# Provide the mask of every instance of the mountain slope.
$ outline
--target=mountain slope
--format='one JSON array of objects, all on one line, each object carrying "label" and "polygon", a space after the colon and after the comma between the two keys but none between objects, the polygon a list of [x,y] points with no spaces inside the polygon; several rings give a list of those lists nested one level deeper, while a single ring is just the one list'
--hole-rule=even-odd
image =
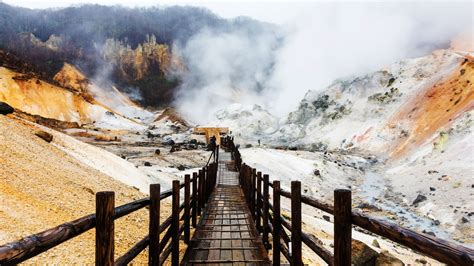
[{"label": "mountain slope", "polygon": [[44,80],[51,81],[53,77],[62,67],[65,62],[72,62],[86,73],[87,77],[96,77],[114,84],[125,91],[129,88],[135,89],[143,96],[139,99],[145,106],[160,107],[168,105],[174,100],[175,92],[181,81],[174,75],[170,74],[175,70],[184,70],[187,62],[173,50],[180,46],[184,47],[191,38],[205,30],[210,30],[216,34],[238,32],[250,41],[263,34],[274,34],[275,26],[248,18],[223,19],[206,9],[188,6],[133,8],[118,6],[85,5],[56,9],[30,9],[11,6],[0,2],[0,48],[29,62]]},{"label": "mountain slope", "polygon": [[[0,243],[4,244],[94,212],[95,208],[95,193],[99,191],[116,191],[116,206],[146,196],[129,185],[141,186],[139,170],[124,160],[107,152],[80,142],[60,133],[11,116],[7,117],[0,115],[0,202]],[[91,264],[94,260],[94,229],[32,259],[27,263],[42,264],[46,262],[56,264]],[[145,209],[116,221],[115,229],[116,249],[117,254],[122,254],[140,239],[147,234],[147,229],[142,226],[147,221],[148,213]],[[49,144],[34,134],[40,130],[47,131],[53,135],[53,141]],[[162,219],[169,215],[169,205],[166,202],[162,210]],[[87,164],[84,159],[76,156],[80,154],[95,161],[95,165]],[[116,180],[119,176],[129,173],[128,180],[124,180],[128,185]],[[137,259],[137,263],[147,263],[146,255],[142,254]],[[113,168],[113,171],[105,172],[103,168]],[[126,171],[131,168],[135,171]],[[146,183],[144,189],[148,190]]]},{"label": "mountain slope", "polygon": [[[152,114],[135,105],[119,92],[115,90],[106,91],[94,84],[89,84],[86,78],[71,65],[65,65],[63,69],[55,75],[55,79],[66,88],[63,88],[41,80],[33,76],[29,73],[25,74],[19,73],[4,67],[0,67],[0,101],[3,101],[20,110],[30,114],[59,120],[69,122],[76,122],[80,125],[91,125],[103,128],[110,129],[122,128],[129,129],[143,129],[144,127],[139,120],[133,120],[137,117],[143,119],[150,118]],[[99,101],[104,99],[104,103]],[[114,111],[116,109],[121,111]]]},{"label": "mountain slope", "polygon": [[277,141],[301,145],[320,143],[330,149],[339,149],[358,150],[394,159],[409,155],[413,151],[427,144],[433,145],[433,141],[441,131],[448,130],[451,124],[473,108],[473,60],[469,55],[448,50],[441,50],[425,57],[401,61],[392,65],[385,70],[375,72],[359,78],[336,81],[323,91],[309,91],[301,103],[299,109],[291,113],[279,131],[272,137]]}]

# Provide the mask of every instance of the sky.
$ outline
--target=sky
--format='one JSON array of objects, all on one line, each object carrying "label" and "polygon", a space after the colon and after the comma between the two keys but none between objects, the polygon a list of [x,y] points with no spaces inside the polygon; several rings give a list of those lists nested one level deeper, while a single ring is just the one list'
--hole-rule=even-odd
[{"label": "sky", "polygon": [[226,18],[233,18],[239,16],[248,16],[257,19],[277,24],[283,24],[287,22],[301,10],[307,2],[267,1],[237,1],[233,0],[223,1],[196,1],[164,0],[160,1],[152,0],[130,1],[131,0],[64,0],[60,1],[40,0],[5,0],[2,2],[12,5],[30,8],[50,8],[65,7],[73,5],[96,3],[103,5],[119,5],[131,7],[165,6],[178,5],[187,5],[204,7],[209,9],[220,16]]},{"label": "sky", "polygon": [[89,4],[114,5],[121,5],[131,7],[166,6],[175,5],[184,5],[199,6],[207,8],[222,17],[227,18],[232,18],[240,16],[248,16],[260,20],[277,24],[285,24],[297,18],[301,11],[308,8],[308,4],[326,2],[366,2],[391,2],[395,3],[410,2],[462,2],[457,0],[435,1],[426,0],[422,1],[414,1],[400,0],[396,1],[390,0],[373,1],[375,0],[361,1],[350,0],[340,1],[325,1],[315,0],[297,1],[263,0],[236,0],[203,1],[195,0],[142,0],[138,1],[132,0],[63,0],[59,1],[43,0],[0,0],[0,1],[8,4],[30,8],[50,8],[65,7],[73,5]]}]

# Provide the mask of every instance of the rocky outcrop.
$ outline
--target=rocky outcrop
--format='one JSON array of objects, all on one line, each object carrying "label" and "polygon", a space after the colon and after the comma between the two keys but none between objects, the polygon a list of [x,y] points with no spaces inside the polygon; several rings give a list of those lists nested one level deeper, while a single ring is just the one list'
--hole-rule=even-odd
[{"label": "rocky outcrop", "polygon": [[172,57],[168,46],[164,44],[157,44],[155,35],[147,36],[146,41],[142,44],[140,44],[134,49],[129,45],[119,40],[111,39],[106,40],[101,53],[103,57],[106,61],[111,62],[116,65],[118,71],[122,76],[131,80],[139,80],[152,73],[163,75],[169,70],[172,61]]},{"label": "rocky outcrop", "polygon": [[70,90],[76,93],[84,93],[88,91],[88,87],[90,83],[86,76],[73,66],[65,62],[62,69],[55,75],[53,79],[61,86]]},{"label": "rocky outcrop", "polygon": [[359,266],[384,266],[391,265],[402,266],[405,264],[401,260],[397,258],[384,249],[379,253],[367,245],[360,241],[356,240],[352,240],[352,265]]},{"label": "rocky outcrop", "polygon": [[353,265],[374,265],[378,255],[378,253],[367,245],[360,241],[356,240],[352,240],[352,261]]},{"label": "rocky outcrop", "polygon": [[48,39],[44,42],[38,38],[32,33],[24,33],[19,37],[24,41],[26,41],[38,47],[45,48],[54,51],[58,51],[63,43],[63,39],[59,36],[54,34],[50,35]]},{"label": "rocky outcrop", "polygon": [[20,117],[24,119],[44,126],[55,129],[63,129],[78,128],[81,126],[76,122],[71,122],[63,121],[55,119],[42,117],[43,116],[29,114],[25,112],[18,110],[16,112],[16,116]]},{"label": "rocky outcrop", "polygon": [[5,115],[10,114],[14,112],[14,108],[9,105],[8,104],[4,102],[0,102],[0,114]]},{"label": "rocky outcrop", "polygon": [[298,109],[291,113],[280,127],[278,133],[273,136],[274,142],[285,143],[291,142],[295,145],[308,146],[315,143],[322,143],[331,149],[357,150],[397,160],[411,155],[425,145],[433,145],[433,140],[439,143],[434,143],[438,150],[446,138],[445,131],[473,109],[474,96],[473,91],[474,59],[472,54],[446,50],[438,50],[428,56],[400,61],[382,70],[359,77],[336,80],[324,90],[317,89],[309,91],[301,102]]},{"label": "rocky outcrop", "polygon": [[38,131],[34,134],[45,141],[49,143],[53,140],[53,136],[49,133],[44,131]]}]

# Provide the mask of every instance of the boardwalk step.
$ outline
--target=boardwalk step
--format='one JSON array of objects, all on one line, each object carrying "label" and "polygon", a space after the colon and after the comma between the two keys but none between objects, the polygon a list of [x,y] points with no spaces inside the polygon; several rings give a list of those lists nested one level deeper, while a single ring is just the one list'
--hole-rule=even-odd
[{"label": "boardwalk step", "polygon": [[239,237],[233,238],[230,237],[226,238],[195,238],[191,240],[196,242],[201,241],[206,241],[223,240],[244,240],[257,241],[257,239],[255,237],[251,238],[247,238]]},{"label": "boardwalk step", "polygon": [[256,250],[259,248],[255,247],[194,247],[191,249],[196,250]]},{"label": "boardwalk step", "polygon": [[189,263],[205,263],[203,264],[212,263],[212,264],[219,263],[250,263],[261,262],[265,262],[265,260],[257,259],[253,259],[255,260],[190,260]]},{"label": "boardwalk step", "polygon": [[252,230],[243,230],[239,229],[233,230],[220,230],[206,229],[202,229],[198,231],[203,232],[229,232],[233,233],[248,232],[252,232]]},{"label": "boardwalk step", "polygon": [[239,184],[239,175],[233,167],[229,169],[226,165],[233,164],[228,153],[224,153],[219,156],[217,179],[217,187],[214,188],[200,217],[199,224],[195,231],[190,244],[184,256],[183,261],[183,265],[216,264],[263,265],[270,265],[270,261],[262,240],[257,230],[242,189]]}]

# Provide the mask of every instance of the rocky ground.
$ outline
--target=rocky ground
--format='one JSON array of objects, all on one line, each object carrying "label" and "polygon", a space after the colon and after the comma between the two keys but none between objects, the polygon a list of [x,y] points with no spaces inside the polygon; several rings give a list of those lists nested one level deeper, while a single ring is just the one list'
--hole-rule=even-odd
[{"label": "rocky ground", "polygon": [[[42,131],[52,133],[49,129],[21,120],[0,115],[0,201],[2,202],[0,212],[0,242],[5,243],[16,240],[22,237],[45,230],[63,223],[95,212],[95,193],[99,191],[114,191],[116,195],[116,206],[130,201],[145,197],[145,195],[134,188],[117,181],[111,177],[83,163],[57,147],[61,141],[68,141],[67,135],[64,139],[60,133],[53,133],[53,140],[49,143],[34,134]],[[91,264],[94,260],[94,229],[42,254],[29,260],[28,263],[41,264],[46,261],[51,264]],[[122,254],[137,241],[147,234],[148,214],[146,210],[141,210],[116,221],[116,255]],[[164,203],[162,210],[162,217],[166,218],[169,214],[169,203]],[[141,255],[136,261],[146,262],[146,257]]]},{"label": "rocky ground", "polygon": [[[376,157],[366,157],[350,155],[337,152],[315,152],[292,150],[281,150],[263,147],[241,148],[241,153],[245,162],[270,176],[270,180],[280,180],[284,189],[289,190],[291,180],[302,180],[302,192],[306,195],[310,195],[324,202],[333,202],[333,190],[339,188],[351,188],[353,195],[353,208],[378,218],[387,220],[419,232],[435,235],[441,238],[455,240],[463,245],[470,246],[472,237],[469,221],[459,224],[453,231],[451,226],[441,223],[432,216],[420,214],[419,207],[434,199],[426,192],[428,198],[418,198],[419,190],[405,191],[403,195],[391,186],[389,181],[380,174],[384,165],[377,162]],[[355,227],[354,238],[365,244],[357,243],[361,248],[374,256],[385,251],[407,264],[421,264],[425,262],[435,265],[439,263],[427,257],[415,253],[397,244]],[[332,231],[332,216],[310,207],[303,208],[304,224],[305,231],[312,232],[331,251],[333,238]],[[321,263],[320,259],[308,249],[304,249],[308,263]],[[289,215],[290,211],[290,202],[282,199],[282,207]],[[455,190],[443,189],[444,197],[454,197]],[[444,207],[451,203],[445,199],[445,205],[440,202],[439,206]],[[464,204],[460,211],[470,208],[469,204]],[[426,183],[428,191],[431,184]]]}]

